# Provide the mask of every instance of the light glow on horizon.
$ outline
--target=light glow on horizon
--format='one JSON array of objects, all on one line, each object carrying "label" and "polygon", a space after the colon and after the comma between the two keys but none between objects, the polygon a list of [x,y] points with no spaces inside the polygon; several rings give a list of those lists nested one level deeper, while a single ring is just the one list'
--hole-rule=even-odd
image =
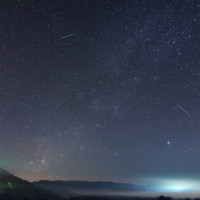
[{"label": "light glow on horizon", "polygon": [[152,190],[157,191],[163,192],[176,193],[183,192],[194,191],[198,190],[200,187],[200,181],[196,180],[188,179],[184,179],[164,178],[151,178],[147,180],[148,184],[152,185],[154,189]]}]

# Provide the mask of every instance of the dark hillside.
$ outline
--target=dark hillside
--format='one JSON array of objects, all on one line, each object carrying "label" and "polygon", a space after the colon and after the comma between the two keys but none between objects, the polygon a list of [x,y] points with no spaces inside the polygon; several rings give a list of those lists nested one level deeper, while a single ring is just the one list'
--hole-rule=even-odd
[{"label": "dark hillside", "polygon": [[35,200],[44,199],[55,200],[59,198],[51,192],[40,188],[32,184],[27,181],[21,179],[6,171],[2,169],[0,169],[0,199],[5,200],[16,200],[31,199]]}]

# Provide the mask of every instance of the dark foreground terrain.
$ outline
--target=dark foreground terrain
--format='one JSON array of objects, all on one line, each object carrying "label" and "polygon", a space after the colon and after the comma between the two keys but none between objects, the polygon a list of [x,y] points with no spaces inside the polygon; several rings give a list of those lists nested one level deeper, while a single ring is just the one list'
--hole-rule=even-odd
[{"label": "dark foreground terrain", "polygon": [[[174,199],[171,197],[166,197],[162,196],[153,198],[143,197],[124,197],[120,196],[122,197],[112,196],[114,197],[110,196],[109,197],[107,196],[81,196],[83,197],[79,196],[81,197],[76,197],[62,198],[59,200],[200,200],[200,198],[192,199],[188,198],[178,199]],[[25,199],[24,197],[24,200],[28,200],[30,199],[26,197]],[[44,198],[45,199],[37,199],[40,200],[49,200]],[[31,197],[30,200],[32,200]]]},{"label": "dark foreground terrain", "polygon": [[59,197],[50,191],[43,189],[34,185],[27,181],[21,179],[15,176],[7,171],[0,169],[0,200],[20,200],[27,199],[34,200],[45,199],[52,200],[56,200],[60,199]]},{"label": "dark foreground terrain", "polygon": [[[98,192],[102,190],[114,191],[119,190],[123,188],[123,191],[129,192],[133,185],[129,184],[118,184],[110,182],[61,182],[57,183],[57,190],[63,184],[65,189],[67,184],[68,189],[72,189],[81,190],[79,189],[90,191],[93,189],[93,194],[85,195],[77,194],[74,190],[73,193],[69,191],[68,196],[64,198],[60,195],[56,194],[48,189],[44,188],[44,185],[40,184],[43,188],[36,185],[27,181],[23,180],[4,170],[0,168],[0,200],[172,200],[174,198],[161,196],[156,198],[138,197],[133,197],[114,195],[116,196],[106,195],[99,195],[99,193],[94,194],[95,190],[97,193],[97,188],[99,188]],[[134,185],[135,191],[141,189]],[[183,200],[190,200],[188,197]],[[200,198],[196,198],[195,200],[200,200]],[[43,181],[39,183],[44,183]],[[44,182],[49,183],[50,182]],[[54,184],[55,187],[55,181]],[[71,185],[71,187],[68,186]]]}]

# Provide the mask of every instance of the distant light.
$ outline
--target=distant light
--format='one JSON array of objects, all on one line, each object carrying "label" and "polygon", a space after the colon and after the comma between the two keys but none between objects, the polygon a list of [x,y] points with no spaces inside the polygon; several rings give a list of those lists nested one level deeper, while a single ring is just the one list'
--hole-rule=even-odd
[{"label": "distant light", "polygon": [[200,180],[192,179],[187,179],[165,178],[158,177],[156,178],[152,177],[147,179],[144,181],[151,183],[152,187],[151,191],[152,190],[163,193],[179,193],[193,191],[198,191],[200,187]]},{"label": "distant light", "polygon": [[189,185],[183,185],[179,184],[181,185],[167,185],[161,186],[161,190],[169,192],[180,192],[187,191],[192,189],[194,188]]},{"label": "distant light", "polygon": [[161,182],[158,188],[159,188],[160,191],[167,192],[178,192],[191,191],[196,189],[199,188],[200,184],[199,182],[187,180],[167,179],[169,180],[165,180],[161,181]]}]

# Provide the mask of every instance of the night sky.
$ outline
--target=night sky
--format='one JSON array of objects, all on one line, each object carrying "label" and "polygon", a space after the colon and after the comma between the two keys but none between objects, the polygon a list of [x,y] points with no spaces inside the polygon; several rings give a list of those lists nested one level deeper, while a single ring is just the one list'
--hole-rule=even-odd
[{"label": "night sky", "polygon": [[200,47],[200,1],[192,0],[132,0],[99,0],[27,1],[23,0],[13,1],[2,0],[0,7],[0,159],[0,167],[8,170],[18,176],[31,181],[43,179],[56,180],[87,180],[94,181],[98,180],[147,184],[153,184],[171,180],[176,181],[182,180],[192,183],[200,182]]}]

